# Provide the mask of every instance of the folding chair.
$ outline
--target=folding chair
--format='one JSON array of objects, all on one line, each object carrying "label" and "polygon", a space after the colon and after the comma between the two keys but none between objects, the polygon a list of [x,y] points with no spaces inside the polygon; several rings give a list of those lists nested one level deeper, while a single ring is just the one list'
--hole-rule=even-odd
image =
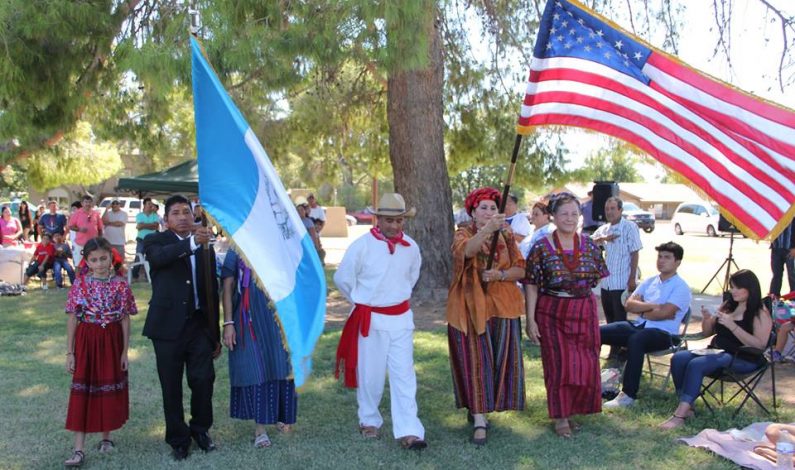
[{"label": "folding chair", "polygon": [[128,284],[132,284],[132,278],[133,268],[136,266],[142,266],[146,276],[148,282],[151,284],[150,267],[149,263],[145,258],[144,253],[136,253],[133,262],[128,265],[127,270],[127,276]]},{"label": "folding chair", "polygon": [[670,362],[660,361],[652,361],[652,357],[661,357],[671,355],[681,350],[685,350],[688,348],[686,335],[691,314],[691,308],[688,308],[680,323],[680,335],[671,335],[671,343],[667,349],[659,350],[646,353],[646,360],[650,379],[650,383],[653,382],[655,376],[663,378],[663,374],[655,373],[652,364],[660,366],[667,365],[667,372],[660,390],[665,390],[671,377]]},{"label": "folding chair", "polygon": [[[701,387],[700,398],[713,415],[715,411],[708,401],[707,395],[719,405],[724,406],[731,402],[740,395],[744,393],[743,399],[733,414],[732,419],[737,416],[749,399],[753,400],[767,415],[777,414],[775,374],[775,363],[769,360],[765,352],[770,353],[775,344],[775,328],[771,334],[765,350],[744,346],[736,353],[728,367],[719,369],[707,376],[711,381]],[[773,401],[773,413],[764,405],[756,393],[756,388],[769,368],[771,372],[772,395]],[[732,371],[731,366],[739,353],[747,357],[756,357],[760,364],[754,371],[743,374]],[[729,398],[725,399],[725,386],[726,382],[735,384],[739,389]],[[719,395],[713,392],[713,386],[719,386]]]}]

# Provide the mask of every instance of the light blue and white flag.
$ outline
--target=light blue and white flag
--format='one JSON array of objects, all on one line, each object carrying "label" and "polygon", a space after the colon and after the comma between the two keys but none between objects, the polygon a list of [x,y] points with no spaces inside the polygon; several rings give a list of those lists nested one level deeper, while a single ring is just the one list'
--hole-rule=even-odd
[{"label": "light blue and white flag", "polygon": [[296,386],[301,386],[310,374],[312,351],[323,329],[326,307],[326,283],[323,269],[313,243],[265,150],[229,96],[205,57],[198,42],[191,37],[194,105],[199,174],[199,195],[203,207],[233,241],[275,304],[290,356]]}]

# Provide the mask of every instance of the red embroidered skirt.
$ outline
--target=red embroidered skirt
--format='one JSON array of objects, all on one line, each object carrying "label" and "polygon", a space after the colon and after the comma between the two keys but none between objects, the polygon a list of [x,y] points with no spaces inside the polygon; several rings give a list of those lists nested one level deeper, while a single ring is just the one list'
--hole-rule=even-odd
[{"label": "red embroidered skirt", "polygon": [[127,420],[129,416],[128,377],[127,371],[122,370],[120,361],[123,350],[123,333],[119,322],[110,323],[104,328],[100,325],[80,322],[75,331],[75,371],[73,375],[65,428],[69,430],[89,433],[110,431],[120,428]]},{"label": "red embroidered skirt", "polygon": [[547,398],[549,418],[566,418],[573,415],[597,413],[601,412],[601,388],[599,362],[600,340],[596,301],[593,295],[583,298],[563,298],[540,294],[537,304],[535,317],[541,338],[542,361]]}]

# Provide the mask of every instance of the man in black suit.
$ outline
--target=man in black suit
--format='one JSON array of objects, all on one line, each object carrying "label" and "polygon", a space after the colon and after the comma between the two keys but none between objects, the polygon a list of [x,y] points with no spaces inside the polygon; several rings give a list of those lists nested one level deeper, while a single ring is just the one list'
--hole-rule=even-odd
[{"label": "man in black suit", "polygon": [[[188,456],[192,437],[205,452],[214,450],[215,446],[208,433],[213,421],[212,398],[214,379],[213,359],[220,353],[219,328],[216,316],[214,326],[208,307],[207,293],[203,274],[203,245],[211,238],[209,228],[194,225],[194,218],[189,201],[182,196],[174,195],[165,202],[165,220],[168,230],[150,234],[144,240],[144,253],[151,268],[152,294],[143,334],[152,340],[163,397],[163,403],[166,425],[166,442],[172,446],[174,459],[181,460]],[[182,401],[182,372],[186,371],[188,385],[191,390],[191,418],[189,424],[185,423]],[[212,285],[208,287],[212,294],[211,307],[218,311],[218,286],[213,265]],[[215,254],[210,247],[211,260],[215,261]]]}]

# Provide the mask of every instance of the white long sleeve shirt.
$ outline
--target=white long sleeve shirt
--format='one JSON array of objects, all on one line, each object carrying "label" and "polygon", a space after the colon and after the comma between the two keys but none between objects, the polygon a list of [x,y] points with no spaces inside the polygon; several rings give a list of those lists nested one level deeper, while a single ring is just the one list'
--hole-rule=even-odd
[{"label": "white long sleeve shirt", "polygon": [[[334,282],[343,295],[352,303],[380,307],[393,306],[411,298],[412,288],[418,280],[421,264],[421,256],[418,246],[414,240],[404,234],[404,240],[411,244],[407,247],[397,243],[394,255],[390,254],[387,243],[377,239],[371,233],[367,233],[350,244],[334,276]],[[372,313],[370,329],[391,331],[414,328],[413,312],[410,310],[401,315],[388,315]]]}]

